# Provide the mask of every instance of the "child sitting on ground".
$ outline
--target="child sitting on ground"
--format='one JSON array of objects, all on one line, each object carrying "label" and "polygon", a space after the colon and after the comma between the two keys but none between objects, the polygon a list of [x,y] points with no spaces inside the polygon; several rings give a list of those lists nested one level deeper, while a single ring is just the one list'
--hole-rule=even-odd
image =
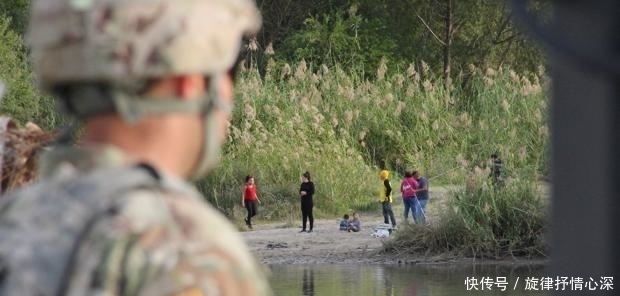
[{"label": "child sitting on ground", "polygon": [[342,219],[339,220],[339,230],[346,231],[348,230],[349,224],[349,215],[347,214],[345,214]]},{"label": "child sitting on ground", "polygon": [[361,222],[357,213],[353,213],[353,219],[349,222],[348,231],[351,232],[351,231],[355,232],[359,232],[361,229]]}]

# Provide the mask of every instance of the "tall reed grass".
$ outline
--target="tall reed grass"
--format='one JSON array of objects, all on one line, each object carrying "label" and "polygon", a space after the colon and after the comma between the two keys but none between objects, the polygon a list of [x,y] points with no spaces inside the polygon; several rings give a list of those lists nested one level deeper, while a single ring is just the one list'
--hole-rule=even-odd
[{"label": "tall reed grass", "polygon": [[245,174],[254,175],[263,198],[263,217],[274,219],[294,218],[298,216],[297,193],[301,173],[307,170],[311,172],[316,185],[315,208],[319,215],[340,215],[343,211],[375,208],[380,182],[377,174],[382,167],[395,171],[394,180],[406,167],[420,170],[435,183],[462,183],[471,170],[485,168],[490,154],[496,151],[504,159],[508,176],[519,176],[523,170],[545,173],[546,169],[548,140],[546,79],[543,73],[520,74],[504,69],[479,69],[472,65],[468,72],[454,77],[448,92],[442,79],[433,75],[426,63],[418,70],[413,63],[406,69],[391,69],[384,60],[372,78],[345,72],[338,67],[312,66],[303,61],[295,65],[277,63],[272,60],[262,76],[255,68],[243,69],[236,87],[236,105],[222,162],[218,169],[199,185],[209,200],[228,215],[235,216],[240,210],[241,187]]}]

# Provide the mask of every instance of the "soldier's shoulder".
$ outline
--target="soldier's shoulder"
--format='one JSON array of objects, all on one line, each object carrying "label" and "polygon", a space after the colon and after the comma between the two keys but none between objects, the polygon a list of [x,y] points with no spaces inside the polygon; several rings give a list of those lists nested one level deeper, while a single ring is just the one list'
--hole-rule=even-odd
[{"label": "soldier's shoulder", "polygon": [[49,239],[46,234],[62,231],[73,233],[67,229],[77,230],[94,217],[107,218],[105,212],[122,206],[128,198],[132,198],[139,191],[141,197],[148,196],[147,191],[157,191],[157,181],[153,180],[149,175],[131,168],[115,168],[107,170],[96,170],[83,174],[74,174],[63,177],[45,179],[16,191],[2,198],[0,205],[0,226],[8,226],[0,228],[0,231],[16,233],[31,233],[35,237]]},{"label": "soldier's shoulder", "polygon": [[[46,276],[38,270],[44,270],[36,261],[53,265],[57,274],[62,274],[61,268],[77,247],[76,262],[100,261],[100,264],[114,266],[122,256],[111,256],[103,254],[116,254],[115,247],[125,245],[132,246],[129,254],[143,254],[149,265],[161,267],[159,275],[143,275],[136,273],[139,268],[127,267],[128,278],[144,280],[147,291],[165,289],[173,293],[179,287],[169,280],[178,277],[186,277],[209,282],[225,277],[232,286],[222,286],[222,291],[239,291],[245,295],[264,295],[268,290],[263,272],[245,245],[241,237],[228,220],[214,208],[206,203],[192,187],[183,181],[164,178],[155,186],[148,182],[131,182],[119,186],[126,188],[120,192],[115,180],[98,180],[104,185],[90,184],[97,179],[95,175],[61,181],[57,180],[44,181],[15,193],[5,213],[0,213],[0,233],[5,238],[0,244],[0,253],[9,256],[20,250],[27,250],[28,255],[19,260],[11,260],[10,265],[16,273],[32,272],[34,280],[41,281]],[[74,268],[77,282],[70,285],[75,289],[86,291],[90,288],[79,283],[100,282],[106,278],[107,274],[98,274],[89,264],[79,264]],[[111,203],[99,203],[92,201],[108,194],[115,195]],[[49,276],[43,286],[52,286],[60,280]],[[35,284],[30,282],[23,282],[23,288]],[[103,194],[93,191],[108,190]],[[39,258],[37,254],[51,255]]]},{"label": "soldier's shoulder", "polygon": [[224,295],[265,295],[269,293],[265,273],[248,249],[242,238],[226,217],[200,197],[198,193],[174,187],[164,187],[164,191],[135,190],[127,193],[126,201],[121,208],[116,221],[123,221],[122,225],[132,227],[131,232],[138,236],[138,247],[147,253],[158,254],[166,253],[173,264],[164,264],[160,275],[146,280],[145,294],[156,291],[176,292],[181,288],[170,279],[183,278],[193,279],[187,285],[197,287],[214,284],[213,290]]}]

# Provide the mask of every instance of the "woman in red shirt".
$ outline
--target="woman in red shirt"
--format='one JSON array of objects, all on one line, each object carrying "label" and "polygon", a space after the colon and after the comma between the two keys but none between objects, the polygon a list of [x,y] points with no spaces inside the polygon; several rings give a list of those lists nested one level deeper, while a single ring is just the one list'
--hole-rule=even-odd
[{"label": "woman in red shirt", "polygon": [[242,195],[242,207],[245,207],[247,211],[247,216],[244,220],[247,226],[252,230],[251,218],[257,214],[257,203],[262,203],[258,197],[256,187],[254,181],[254,176],[248,175],[245,180],[246,182]]}]

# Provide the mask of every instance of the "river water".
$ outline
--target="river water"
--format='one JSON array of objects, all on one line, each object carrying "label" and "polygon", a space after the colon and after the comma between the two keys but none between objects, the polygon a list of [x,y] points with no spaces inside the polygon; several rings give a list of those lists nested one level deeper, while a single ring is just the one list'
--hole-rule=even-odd
[{"label": "river water", "polygon": [[271,265],[271,285],[276,296],[338,296],[342,295],[353,296],[377,295],[382,296],[414,296],[477,295],[552,295],[548,285],[544,292],[541,283],[548,281],[544,267],[538,266],[522,266],[518,267],[502,266],[462,266],[458,267],[442,266],[426,267],[422,266],[366,265]]}]

